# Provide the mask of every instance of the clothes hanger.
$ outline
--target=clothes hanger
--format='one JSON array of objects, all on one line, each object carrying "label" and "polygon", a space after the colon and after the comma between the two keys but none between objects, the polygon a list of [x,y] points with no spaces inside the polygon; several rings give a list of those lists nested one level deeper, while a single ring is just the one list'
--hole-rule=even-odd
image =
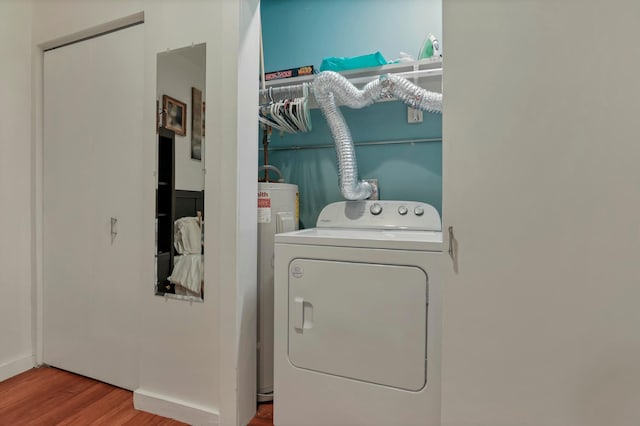
[{"label": "clothes hanger", "polygon": [[307,130],[306,125],[303,120],[300,113],[302,110],[302,104],[303,98],[295,98],[291,103],[289,107],[289,113],[299,132],[306,132]]},{"label": "clothes hanger", "polygon": [[303,117],[307,131],[311,131],[312,129],[312,125],[310,115],[310,110],[308,105],[309,89],[309,85],[305,82],[303,82],[303,95],[304,99],[303,104]]},{"label": "clothes hanger", "polygon": [[284,132],[293,133],[310,131],[312,127],[308,105],[309,87],[307,83],[302,83],[302,97],[293,98],[293,89],[289,87],[289,98],[281,101],[274,101],[272,86],[267,92],[268,104],[260,106],[258,117],[260,122]]},{"label": "clothes hanger", "polygon": [[287,121],[286,117],[282,111],[284,107],[283,101],[280,101],[273,104],[271,110],[271,115],[274,120],[279,124],[281,130],[285,131],[289,133],[295,133],[295,131],[292,127]]}]

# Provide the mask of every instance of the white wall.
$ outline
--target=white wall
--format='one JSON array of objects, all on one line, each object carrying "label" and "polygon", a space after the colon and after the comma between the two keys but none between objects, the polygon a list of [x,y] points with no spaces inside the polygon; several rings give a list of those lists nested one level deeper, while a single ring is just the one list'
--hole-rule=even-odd
[{"label": "white wall", "polygon": [[32,141],[31,90],[31,1],[17,2],[0,2],[0,115],[1,119],[0,132],[0,219],[2,226],[0,251],[0,381],[25,370],[33,367],[32,318],[32,211],[32,168],[31,145]]},{"label": "white wall", "polygon": [[[255,292],[255,258],[240,251],[255,244],[255,190],[238,192],[244,179],[237,177],[254,169],[257,157],[242,165],[238,162],[256,151],[254,135],[238,148],[238,60],[240,4],[235,0],[166,2],[148,1],[43,1],[34,6],[33,43],[39,45],[141,11],[145,12],[145,98],[149,108],[145,112],[145,122],[149,129],[144,157],[145,182],[144,207],[149,223],[146,233],[149,248],[135,260],[145,271],[146,278],[130,297],[138,297],[141,314],[140,359],[140,386],[136,394],[136,406],[191,423],[236,425],[252,403],[255,389],[246,392],[247,380],[238,381],[238,370],[249,368],[255,361],[255,352],[248,356],[248,365],[239,366],[239,339],[240,321],[253,321],[238,313],[244,303],[243,294]],[[193,303],[154,296],[153,259],[154,250],[155,178],[155,145],[156,53],[198,43],[207,42],[206,93],[207,148],[205,161],[208,171],[205,177],[205,210],[207,214],[205,261],[207,294],[204,303]],[[37,126],[36,162],[41,165],[41,98],[36,98]],[[42,73],[40,56],[36,51],[35,78],[37,97],[41,90],[37,76]],[[38,200],[36,229],[41,225],[41,201]],[[246,63],[257,71],[257,55]],[[41,199],[41,181],[36,188],[36,200]],[[248,207],[253,214],[239,214]],[[240,282],[246,276],[249,282]]]},{"label": "white wall", "polygon": [[238,151],[237,155],[238,179],[236,186],[238,196],[237,207],[239,214],[237,226],[237,235],[238,243],[236,257],[243,260],[236,264],[238,285],[237,292],[237,327],[236,331],[238,338],[238,421],[243,425],[249,422],[255,411],[255,399],[257,386],[256,355],[257,327],[257,275],[255,269],[246,267],[247,264],[257,265],[257,219],[256,215],[257,175],[258,152],[255,141],[258,140],[258,128],[256,120],[255,107],[258,103],[258,81],[255,77],[255,70],[258,69],[260,25],[260,0],[247,0],[240,2],[240,21],[237,81],[238,96],[237,113]]},{"label": "white wall", "polygon": [[[193,129],[192,122],[193,111],[192,104],[192,86],[202,91],[203,99],[206,95],[205,78],[205,70],[178,53],[167,52],[158,56],[157,81],[157,98],[162,106],[162,95],[170,96],[187,104],[186,125],[186,136],[175,135],[175,189],[182,190],[200,191],[204,189],[204,162],[191,158],[191,137]],[[202,141],[203,146],[202,153],[204,159],[205,137]]]},{"label": "white wall", "polygon": [[548,1],[444,0],[444,28],[445,41],[443,137],[444,227],[453,226],[457,244],[457,266],[445,255],[443,294],[443,341],[442,408],[443,426],[637,426],[640,422],[640,281],[638,270],[640,255],[640,147],[638,140],[638,114],[640,110],[640,56],[638,52],[640,6],[637,1],[564,0]]}]

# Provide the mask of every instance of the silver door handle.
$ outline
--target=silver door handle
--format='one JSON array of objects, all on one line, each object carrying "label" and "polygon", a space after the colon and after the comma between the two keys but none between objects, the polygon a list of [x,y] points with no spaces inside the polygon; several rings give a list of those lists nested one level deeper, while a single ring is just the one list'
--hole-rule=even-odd
[{"label": "silver door handle", "polygon": [[451,226],[448,227],[449,245],[448,252],[451,257],[453,258],[454,254],[453,239],[454,241],[453,231],[453,227]]}]

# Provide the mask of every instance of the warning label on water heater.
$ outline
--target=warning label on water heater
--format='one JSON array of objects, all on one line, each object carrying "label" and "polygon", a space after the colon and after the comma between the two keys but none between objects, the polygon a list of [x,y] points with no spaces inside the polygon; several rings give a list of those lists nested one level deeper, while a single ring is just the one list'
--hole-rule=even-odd
[{"label": "warning label on water heater", "polygon": [[271,196],[270,191],[262,190],[264,191],[258,191],[258,223],[271,223]]}]

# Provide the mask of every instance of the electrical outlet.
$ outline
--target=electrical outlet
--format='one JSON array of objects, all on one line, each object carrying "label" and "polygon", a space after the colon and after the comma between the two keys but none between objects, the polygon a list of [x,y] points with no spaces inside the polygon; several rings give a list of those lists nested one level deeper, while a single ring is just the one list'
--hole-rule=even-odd
[{"label": "electrical outlet", "polygon": [[423,111],[421,110],[408,107],[407,118],[408,123],[412,124],[415,123],[422,123],[423,121]]},{"label": "electrical outlet", "polygon": [[364,179],[364,181],[368,182],[372,187],[372,192],[371,196],[366,199],[373,200],[379,200],[379,194],[378,179]]}]

